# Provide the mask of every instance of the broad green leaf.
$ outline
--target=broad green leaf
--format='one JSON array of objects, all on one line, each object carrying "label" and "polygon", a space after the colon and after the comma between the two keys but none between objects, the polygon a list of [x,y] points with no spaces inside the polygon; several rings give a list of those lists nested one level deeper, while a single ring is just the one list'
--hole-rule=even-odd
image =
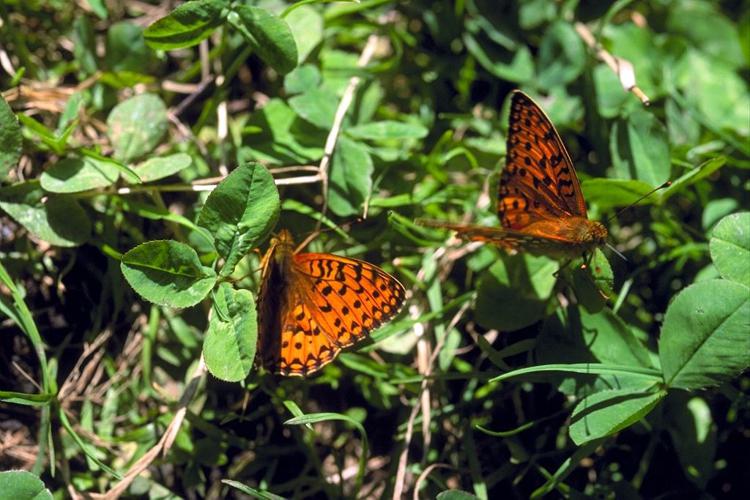
[{"label": "broad green leaf", "polygon": [[683,391],[673,391],[665,401],[665,427],[669,432],[674,446],[686,477],[700,488],[704,488],[713,474],[717,443],[717,435],[714,421],[711,414],[711,409],[704,399]]},{"label": "broad green leaf", "polygon": [[609,309],[605,309],[598,313],[591,314],[582,309],[580,310],[581,330],[585,344],[599,361],[606,364],[624,364],[652,368],[647,349],[634,335],[626,323],[617,316]]},{"label": "broad green leaf", "polygon": [[170,176],[188,167],[192,164],[192,158],[187,153],[178,153],[168,156],[151,158],[134,167],[134,170],[138,175],[143,183],[150,182]]},{"label": "broad green leaf", "polygon": [[250,163],[238,167],[225,178],[209,196],[198,217],[198,225],[207,229],[214,235],[216,247],[225,262],[220,272],[221,276],[228,276],[233,270],[238,261],[248,252],[266,238],[275,225],[278,218],[280,207],[279,195],[273,178],[266,168],[259,164]]},{"label": "broad green leaf", "polygon": [[303,5],[291,11],[285,18],[294,36],[296,42],[298,53],[298,62],[302,63],[315,48],[323,40],[323,18],[316,9],[310,6]]},{"label": "broad green leaf", "polygon": [[329,173],[329,206],[332,212],[340,216],[350,216],[358,214],[362,209],[363,204],[372,190],[372,175],[374,168],[370,155],[364,146],[345,137],[340,137],[337,143]]},{"label": "broad green leaf", "polygon": [[273,98],[260,110],[252,114],[246,125],[250,127],[257,127],[260,132],[243,138],[247,148],[241,148],[238,157],[247,161],[251,160],[264,161],[270,164],[303,164],[318,161],[322,156],[325,137],[316,130],[302,134],[300,132],[300,125],[304,124],[286,102],[277,98]]},{"label": "broad green leaf", "polygon": [[709,2],[687,2],[678,9],[670,9],[666,27],[669,32],[683,36],[691,41],[693,45],[714,59],[738,68],[747,63],[743,58],[742,49],[738,32],[738,26],[719,12],[716,6]]},{"label": "broad green leaf", "polygon": [[246,290],[234,290],[228,283],[223,283],[217,290],[214,296],[216,301],[221,303],[220,307],[226,310],[228,317],[223,319],[214,311],[211,317],[203,346],[203,352],[207,367],[211,374],[222,380],[233,382],[237,382],[246,378],[252,367],[256,352],[257,334],[257,320],[255,303],[252,294]]},{"label": "broad green leaf", "polygon": [[333,92],[323,87],[311,89],[304,93],[293,97],[289,99],[289,105],[297,114],[305,120],[322,129],[326,130],[330,129],[333,124],[335,114],[339,99]]},{"label": "broad green leaf", "polygon": [[0,189],[0,208],[37,237],[55,246],[68,247],[76,246],[86,241],[91,233],[91,225],[88,216],[79,203],[75,199],[65,196],[48,196],[41,188],[38,181],[31,181],[6,187]]},{"label": "broad green leaf", "polygon": [[[645,182],[637,180],[595,178],[597,179],[586,179],[580,184],[586,201],[604,210],[616,207],[624,207],[630,205],[653,189],[653,186]],[[659,200],[659,196],[652,196],[644,199],[640,204],[644,204],[655,203]]]},{"label": "broad green leaf", "polygon": [[296,94],[303,93],[311,89],[316,88],[320,85],[320,80],[321,76],[319,71],[316,66],[310,64],[307,64],[299,66],[285,76],[284,81],[284,87],[287,93],[292,94]]},{"label": "broad green leaf", "polygon": [[75,193],[112,185],[117,181],[119,174],[118,168],[110,162],[102,161],[87,157],[79,158],[65,158],[54,164],[40,176],[41,187],[47,191],[57,193]]},{"label": "broad green leaf", "polygon": [[[660,74],[664,70],[660,66],[662,59],[655,57],[655,48],[659,45],[653,30],[642,29],[633,22],[610,22],[601,30],[601,40],[614,56],[623,58],[633,64],[639,87],[648,91],[659,89],[654,80],[653,74]],[[622,88],[618,82],[618,87]]]},{"label": "broad green leaf", "polygon": [[[692,107],[692,112],[699,114],[702,122],[717,131],[732,130],[740,136],[746,138],[750,132],[750,92],[745,81],[733,68],[715,58],[691,48],[686,51],[674,70],[674,83],[684,91],[685,99]],[[744,147],[745,155],[748,147]]]},{"label": "broad green leaf", "polygon": [[579,446],[589,441],[611,435],[635,423],[645,417],[666,395],[666,391],[645,388],[641,391],[634,391],[633,389],[601,391],[585,398],[577,405],[572,414],[569,432],[571,439]]},{"label": "broad green leaf", "polygon": [[12,470],[0,472],[0,491],[5,499],[31,500],[52,500],[53,496],[40,478],[30,472],[22,470]]},{"label": "broad green leaf", "polygon": [[145,44],[143,33],[143,28],[129,21],[122,21],[111,25],[107,31],[105,63],[109,70],[116,73],[123,72],[129,72],[143,74],[149,72],[156,62],[154,51]]},{"label": "broad green leaf", "polygon": [[377,141],[381,140],[396,139],[402,140],[411,139],[420,139],[425,137],[429,131],[421,124],[392,121],[382,121],[378,122],[372,122],[361,125],[350,127],[344,132],[352,138],[366,140],[373,140]]},{"label": "broad green leaf", "polygon": [[[638,345],[632,345],[640,341],[631,331],[633,327],[623,327],[620,321],[610,319],[598,320],[597,314],[588,313],[580,307],[570,306],[564,311],[559,311],[545,320],[541,332],[536,338],[535,359],[541,367],[560,367],[559,373],[549,370],[550,375],[536,376],[531,380],[542,380],[556,385],[559,391],[566,395],[581,398],[599,390],[610,389],[642,388],[642,378],[647,375],[655,384],[663,382],[660,368],[652,368],[654,361],[651,352]],[[627,338],[615,340],[617,345],[612,348],[606,342],[619,334],[623,329]],[[616,358],[618,353],[625,353],[623,362],[619,362]],[[643,352],[648,355],[648,362],[642,363]],[[597,338],[598,331],[604,332],[604,339]],[[570,369],[575,366],[585,367],[582,371]],[[600,358],[608,361],[603,364],[595,362]]]},{"label": "broad green leaf", "polygon": [[16,166],[20,158],[22,149],[22,138],[20,126],[18,120],[5,100],[0,95],[0,180],[4,179],[10,170]]},{"label": "broad green leaf", "polygon": [[737,199],[728,197],[726,198],[720,198],[709,201],[703,208],[702,218],[702,227],[707,233],[723,218],[737,211],[739,203]]},{"label": "broad green leaf", "polygon": [[470,54],[474,56],[479,64],[496,77],[516,83],[525,83],[533,77],[534,72],[532,55],[526,45],[517,45],[513,42],[510,50],[497,45],[481,34],[473,34],[466,32],[462,38]]},{"label": "broad green leaf", "polygon": [[595,313],[600,311],[607,305],[607,297],[612,293],[613,277],[611,266],[604,252],[596,247],[588,266],[584,267],[575,263],[571,264],[572,268],[564,273],[565,276],[571,276],[569,280],[579,302],[588,312]]},{"label": "broad green leaf", "polygon": [[560,20],[546,28],[539,49],[537,61],[537,71],[536,82],[543,88],[551,88],[566,84],[576,79],[583,71],[586,61],[586,51],[580,37],[570,23]]},{"label": "broad green leaf", "polygon": [[222,24],[222,11],[229,2],[226,0],[203,0],[187,2],[179,6],[166,16],[151,24],[144,32],[144,37],[146,41],[152,48],[166,50],[193,46],[210,36],[214,29]]},{"label": "broad green leaf", "polygon": [[709,248],[712,260],[722,277],[750,287],[750,212],[741,212],[724,217],[714,228],[709,244]]},{"label": "broad green leaf", "polygon": [[558,268],[558,263],[545,257],[538,257],[526,254],[520,254],[513,256],[504,256],[492,265],[479,282],[475,307],[476,320],[485,328],[492,328],[504,331],[513,331],[530,325],[543,318],[547,302],[556,281],[554,274]]},{"label": "broad green leaf", "polygon": [[138,158],[152,151],[159,143],[167,130],[168,126],[166,107],[159,96],[152,94],[139,94],[120,103],[112,109],[107,119],[108,133],[114,149],[114,157],[118,160],[126,163]]},{"label": "broad green leaf", "polygon": [[605,63],[600,63],[595,66],[593,70],[593,81],[595,89],[597,108],[600,115],[604,118],[614,118],[618,116],[622,113],[624,107],[633,96],[623,89],[616,74]]},{"label": "broad green leaf", "polygon": [[126,279],[136,292],[149,301],[159,305],[174,307],[190,307],[201,301],[213,287],[216,281],[216,275],[212,268],[203,266],[195,250],[181,242],[166,240],[158,240],[144,243],[135,247],[122,256],[121,269]]},{"label": "broad green leaf", "polygon": [[664,126],[651,114],[641,109],[635,109],[629,116],[626,121],[618,121],[613,125],[610,140],[610,150],[616,174],[620,178],[641,180],[654,187],[663,183],[670,178],[670,154],[667,135]]},{"label": "broad green leaf", "polygon": [[681,291],[668,307],[662,327],[659,345],[659,353],[666,383],[671,387],[687,389],[698,389],[722,383],[735,377],[750,366],[750,288],[728,280],[707,280],[692,285]]},{"label": "broad green leaf", "polygon": [[672,98],[667,98],[664,105],[665,120],[668,131],[670,143],[673,147],[678,146],[691,146],[700,142],[701,127],[694,115],[686,110],[681,106]]},{"label": "broad green leaf", "polygon": [[298,49],[292,31],[286,21],[261,8],[249,5],[235,5],[232,12],[228,17],[228,21],[240,32],[262,60],[281,74],[285,74],[296,68],[298,61]]},{"label": "broad green leaf", "polygon": [[78,68],[83,74],[90,75],[97,71],[96,43],[93,26],[89,17],[81,15],[76,17],[72,25],[73,29],[71,35],[75,60],[78,64]]}]

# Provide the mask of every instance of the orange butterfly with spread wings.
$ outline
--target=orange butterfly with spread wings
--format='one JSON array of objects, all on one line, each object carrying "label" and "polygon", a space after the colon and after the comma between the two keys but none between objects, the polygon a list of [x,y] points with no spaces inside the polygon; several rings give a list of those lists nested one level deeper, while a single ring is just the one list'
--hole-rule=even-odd
[{"label": "orange butterfly with spread wings", "polygon": [[491,242],[511,252],[524,251],[560,259],[574,259],[606,243],[608,232],[602,224],[588,219],[584,200],[572,161],[559,135],[550,120],[538,105],[523,92],[517,90],[512,92],[507,143],[506,165],[499,180],[497,211],[502,227],[453,224],[440,221],[424,220],[417,221],[424,226],[448,228],[456,231],[460,237],[471,240]]},{"label": "orange butterfly with spread wings", "polygon": [[273,239],[261,263],[261,283],[259,297],[259,332],[258,351],[262,365],[270,372],[283,375],[306,376],[314,373],[333,360],[342,349],[353,345],[366,338],[369,333],[398,314],[405,301],[405,289],[395,278],[376,266],[363,261],[325,253],[296,253],[290,232],[283,230]]}]

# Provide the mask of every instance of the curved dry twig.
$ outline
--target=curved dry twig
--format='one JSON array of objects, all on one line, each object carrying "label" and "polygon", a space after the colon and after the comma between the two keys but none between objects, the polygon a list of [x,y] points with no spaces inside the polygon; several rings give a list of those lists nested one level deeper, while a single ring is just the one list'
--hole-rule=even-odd
[{"label": "curved dry twig", "polygon": [[617,76],[623,88],[627,91],[632,93],[646,106],[650,106],[650,98],[636,85],[635,71],[633,65],[628,61],[613,55],[601,47],[588,27],[585,23],[575,22],[575,30],[583,40],[596,54],[598,58],[610,67]]}]

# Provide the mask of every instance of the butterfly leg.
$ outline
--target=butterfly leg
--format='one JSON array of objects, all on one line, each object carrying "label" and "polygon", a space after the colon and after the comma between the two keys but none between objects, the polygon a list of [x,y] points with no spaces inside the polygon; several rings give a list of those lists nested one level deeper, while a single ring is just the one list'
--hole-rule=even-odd
[{"label": "butterfly leg", "polygon": [[558,279],[561,275],[562,271],[563,271],[570,265],[572,261],[571,259],[568,259],[563,262],[553,274],[553,278]]}]

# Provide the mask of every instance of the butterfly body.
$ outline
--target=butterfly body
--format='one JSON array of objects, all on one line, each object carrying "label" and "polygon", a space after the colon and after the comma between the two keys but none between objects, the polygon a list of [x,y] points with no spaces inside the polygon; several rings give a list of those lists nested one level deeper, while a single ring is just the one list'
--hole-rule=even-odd
[{"label": "butterfly body", "polygon": [[340,350],[361,341],[373,330],[396,315],[403,304],[405,293],[403,286],[394,278],[376,266],[363,261],[325,253],[297,253],[290,233],[284,229],[273,239],[261,262],[261,284],[259,296],[259,336],[258,349],[262,365],[271,372],[286,375],[305,376],[315,372],[334,359]]},{"label": "butterfly body", "polygon": [[608,232],[601,223],[588,219],[585,203],[572,161],[552,123],[537,104],[521,91],[513,91],[512,96],[507,146],[506,165],[499,179],[497,211],[501,227],[455,224],[426,220],[419,221],[424,225],[455,230],[464,239],[490,242],[512,253],[519,251],[561,259],[573,259],[606,243]]}]

